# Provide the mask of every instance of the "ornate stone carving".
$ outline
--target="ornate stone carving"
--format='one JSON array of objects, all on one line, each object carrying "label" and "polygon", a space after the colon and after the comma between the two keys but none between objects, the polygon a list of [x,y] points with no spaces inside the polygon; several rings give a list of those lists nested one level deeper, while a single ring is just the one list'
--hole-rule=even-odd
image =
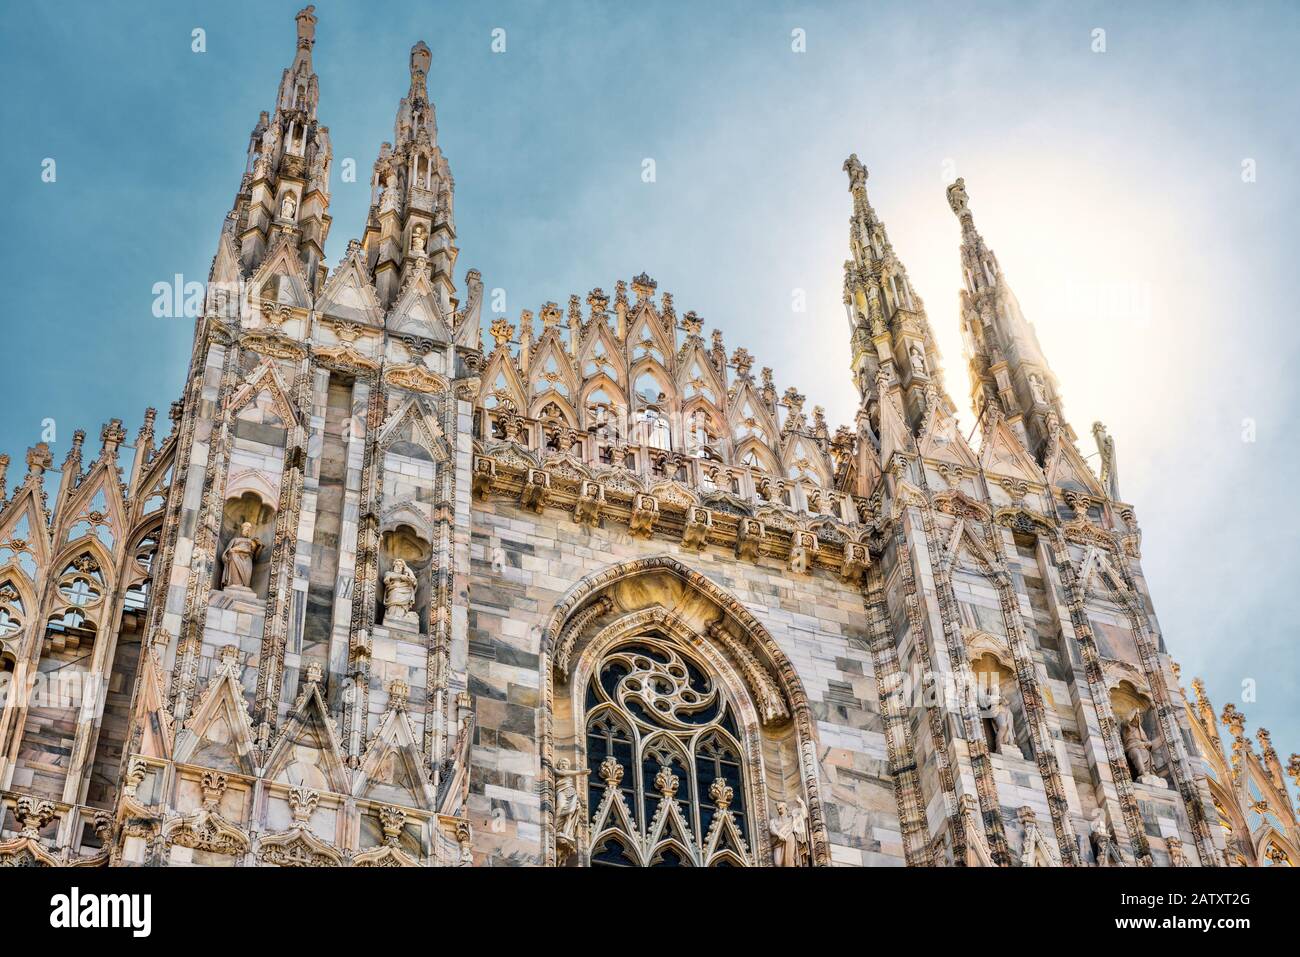
[{"label": "ornate stone carving", "polygon": [[790,808],[788,802],[778,801],[775,806],[776,816],[769,821],[769,829],[773,839],[773,862],[775,867],[807,867],[808,858],[807,808],[801,799],[797,799],[794,810]]},{"label": "ornate stone carving", "polygon": [[687,520],[683,529],[682,540],[683,547],[698,549],[703,548],[707,541],[708,536],[712,526],[712,518],[708,509],[696,506],[689,506],[687,510]]},{"label": "ornate stone carving", "polygon": [[396,558],[392,567],[384,576],[384,587],[385,623],[417,623],[418,619],[413,610],[418,582],[415,575],[402,558]]},{"label": "ornate stone carving", "polygon": [[261,543],[252,537],[253,527],[251,523],[246,521],[241,524],[239,534],[231,539],[222,556],[224,564],[222,578],[222,585],[225,589],[250,591],[254,562],[262,547]]},{"label": "ornate stone carving", "polygon": [[650,535],[659,516],[659,502],[654,496],[642,493],[638,493],[635,497],[628,529],[632,534],[646,536]]}]

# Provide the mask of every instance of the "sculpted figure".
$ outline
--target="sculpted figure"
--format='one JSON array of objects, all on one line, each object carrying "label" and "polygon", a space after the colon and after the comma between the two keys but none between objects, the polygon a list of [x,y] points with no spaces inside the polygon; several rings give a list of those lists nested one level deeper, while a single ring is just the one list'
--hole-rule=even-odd
[{"label": "sculpted figure", "polygon": [[789,564],[790,570],[796,573],[803,574],[807,572],[809,562],[808,551],[802,544],[798,544],[791,549]]},{"label": "sculpted figure", "polygon": [[1009,704],[1005,698],[999,696],[992,704],[990,708],[992,721],[994,726],[998,753],[1009,753],[1009,750],[1018,750],[1015,738],[1013,714]]},{"label": "sculpted figure", "polygon": [[773,855],[774,865],[778,867],[800,867],[807,866],[808,850],[807,808],[802,799],[797,799],[796,808],[792,812],[787,803],[782,801],[776,803],[776,817],[770,820],[769,827],[773,840]]},{"label": "sculpted figure", "polygon": [[426,234],[423,225],[416,224],[412,232],[411,249],[412,255],[417,257],[425,255],[426,250]]},{"label": "sculpted figure", "polygon": [[416,578],[403,559],[398,558],[384,577],[385,594],[384,599],[386,620],[399,621],[411,621],[414,617],[412,610],[415,602]]},{"label": "sculpted figure", "polygon": [[587,769],[571,770],[567,759],[562,758],[555,764],[554,775],[556,780],[555,793],[555,813],[557,844],[563,844],[570,848],[576,847],[578,825],[581,817],[581,805],[576,785],[577,781],[588,774]]},{"label": "sculpted figure", "polygon": [[1152,763],[1152,745],[1141,725],[1140,713],[1136,712],[1122,725],[1121,736],[1124,749],[1135,777],[1140,779],[1150,774]]},{"label": "sculpted figure", "polygon": [[1043,378],[1036,373],[1031,373],[1028,380],[1032,395],[1036,403],[1047,404],[1047,396]]},{"label": "sculpted figure", "polygon": [[254,561],[262,547],[260,542],[252,538],[253,524],[246,521],[241,524],[239,535],[232,538],[222,556],[224,564],[221,587],[250,589]]},{"label": "sculpted figure", "polygon": [[288,220],[292,220],[295,215],[297,207],[297,200],[295,194],[291,192],[286,194],[282,202],[281,209],[281,218]]},{"label": "sculpted figure", "polygon": [[913,372],[923,375],[928,375],[928,371],[924,355],[919,347],[914,343],[911,347],[909,355]]}]

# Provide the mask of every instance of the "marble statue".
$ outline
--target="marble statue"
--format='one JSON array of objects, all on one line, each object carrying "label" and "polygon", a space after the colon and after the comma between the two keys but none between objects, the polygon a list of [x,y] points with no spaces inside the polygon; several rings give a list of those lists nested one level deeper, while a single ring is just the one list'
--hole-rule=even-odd
[{"label": "marble statue", "polygon": [[412,622],[417,619],[412,610],[415,602],[416,577],[403,559],[399,558],[394,561],[392,568],[384,575],[384,588],[385,620],[389,622]]},{"label": "marble statue", "polygon": [[572,848],[576,847],[578,827],[581,819],[581,805],[576,782],[589,773],[586,769],[571,769],[567,759],[560,758],[553,769],[556,781],[555,794],[555,815],[557,843]]},{"label": "marble statue", "polygon": [[1028,378],[1028,381],[1033,398],[1036,403],[1044,404],[1048,401],[1044,382],[1041,376],[1036,373],[1031,373]]},{"label": "marble statue", "polygon": [[222,556],[224,564],[222,579],[222,588],[250,590],[253,571],[253,564],[262,547],[261,543],[252,537],[253,529],[252,523],[246,521],[240,524],[240,533],[231,539]]},{"label": "marble statue", "polygon": [[1142,726],[1140,713],[1135,711],[1127,721],[1123,722],[1121,732],[1122,743],[1135,778],[1141,780],[1150,776],[1152,764],[1152,745]]},{"label": "marble statue", "polygon": [[422,225],[417,224],[412,231],[411,250],[413,256],[418,257],[425,255],[426,249],[426,232]]},{"label": "marble statue", "polygon": [[280,213],[282,219],[291,220],[294,218],[297,207],[297,202],[296,195],[291,192],[285,195],[282,201]]},{"label": "marble statue", "polygon": [[792,812],[785,801],[776,802],[776,817],[770,820],[769,829],[773,839],[773,864],[778,867],[798,867],[807,866],[809,847],[807,823],[807,808],[801,798],[796,800],[796,807]]},{"label": "marble statue", "polygon": [[928,375],[927,367],[924,355],[919,347],[914,342],[910,349],[909,354],[912,370],[915,374]]},{"label": "marble statue", "polygon": [[1019,751],[1015,736],[1013,713],[1007,700],[1003,697],[999,697],[991,703],[990,710],[995,732],[995,739],[998,753],[1009,754],[1012,750]]}]

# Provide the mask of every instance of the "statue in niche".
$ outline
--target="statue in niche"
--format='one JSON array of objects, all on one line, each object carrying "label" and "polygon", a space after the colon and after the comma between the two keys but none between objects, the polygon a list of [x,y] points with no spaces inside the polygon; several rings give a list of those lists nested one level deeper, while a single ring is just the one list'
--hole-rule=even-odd
[{"label": "statue in niche", "polygon": [[1036,373],[1031,373],[1028,378],[1029,386],[1035,403],[1042,404],[1047,404],[1048,400],[1045,385],[1041,376]]},{"label": "statue in niche", "polygon": [[553,772],[556,780],[555,797],[555,814],[557,847],[567,847],[570,851],[576,847],[578,827],[582,816],[580,800],[577,789],[577,781],[590,773],[585,769],[571,769],[567,759],[562,758],[557,761]]},{"label": "statue in niche", "polygon": [[411,242],[411,252],[413,256],[418,257],[424,256],[426,252],[426,232],[423,225],[418,224],[413,228]]},{"label": "statue in niche", "polygon": [[222,556],[224,564],[222,578],[222,588],[227,589],[250,591],[253,571],[253,564],[262,547],[261,543],[252,537],[253,527],[251,522],[245,521],[240,524],[240,533],[231,539]]},{"label": "statue in niche", "polygon": [[413,611],[417,581],[415,574],[407,565],[404,559],[398,557],[384,577],[384,587],[385,621],[413,623],[419,620]]},{"label": "statue in niche", "polygon": [[1097,807],[1090,818],[1088,838],[1097,866],[1123,866],[1123,861],[1102,809]]},{"label": "statue in niche", "polygon": [[287,220],[293,220],[295,216],[297,208],[297,201],[295,193],[289,192],[283,198],[280,211],[281,218]]},{"label": "statue in niche", "polygon": [[1004,697],[999,696],[991,702],[989,709],[997,752],[1004,754],[1015,752],[1020,754],[1015,735],[1013,713],[1009,704]]},{"label": "statue in niche", "polygon": [[913,343],[909,351],[909,356],[913,373],[921,375],[928,375],[928,371],[925,358],[923,353],[917,344]]},{"label": "statue in niche", "polygon": [[1122,743],[1133,774],[1140,781],[1145,781],[1151,777],[1153,747],[1142,726],[1140,712],[1135,711],[1128,720],[1123,722],[1121,728]]},{"label": "statue in niche", "polygon": [[491,563],[493,572],[499,574],[505,571],[507,564],[507,557],[504,549],[500,543],[496,543],[492,546],[491,553]]},{"label": "statue in niche", "polygon": [[792,811],[786,801],[776,802],[776,817],[769,820],[769,829],[773,839],[773,862],[776,867],[802,867],[807,866],[809,854],[809,843],[807,821],[808,815],[806,806],[801,798],[796,800],[796,808]]}]

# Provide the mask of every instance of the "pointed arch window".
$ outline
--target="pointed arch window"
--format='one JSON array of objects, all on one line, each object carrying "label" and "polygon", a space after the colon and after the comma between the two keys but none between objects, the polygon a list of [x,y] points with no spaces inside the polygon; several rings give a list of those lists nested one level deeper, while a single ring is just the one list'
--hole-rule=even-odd
[{"label": "pointed arch window", "polygon": [[672,449],[671,430],[667,416],[657,409],[651,407],[642,410],[638,415],[637,427],[638,431],[637,442],[650,448],[668,451]]},{"label": "pointed arch window", "polygon": [[591,815],[591,862],[593,866],[744,866],[750,862],[751,832],[747,798],[750,776],[741,747],[735,709],[709,666],[666,638],[647,634],[616,645],[602,656],[588,683],[585,696],[588,805]]},{"label": "pointed arch window", "polygon": [[8,638],[22,629],[24,616],[24,607],[20,596],[14,585],[7,581],[0,585],[0,638]]},{"label": "pointed arch window", "polygon": [[127,588],[124,598],[124,608],[129,611],[142,611],[146,606],[159,544],[157,534],[151,533],[142,538],[136,547],[134,557],[138,573],[142,571],[146,577]]},{"label": "pointed arch window", "polygon": [[0,546],[0,569],[11,563],[15,563],[29,580],[35,581],[38,567],[30,548],[24,540],[18,539],[7,542]]},{"label": "pointed arch window", "polygon": [[591,377],[601,374],[605,375],[615,382],[619,381],[617,368],[612,361],[603,342],[599,340],[584,366],[584,376]]}]

